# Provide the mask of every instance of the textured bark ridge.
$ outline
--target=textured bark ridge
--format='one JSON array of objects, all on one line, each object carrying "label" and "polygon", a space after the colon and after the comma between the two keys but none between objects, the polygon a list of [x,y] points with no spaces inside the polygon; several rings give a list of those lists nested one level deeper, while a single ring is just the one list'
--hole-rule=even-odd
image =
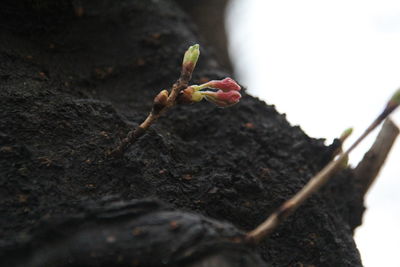
[{"label": "textured bark ridge", "polygon": [[[83,211],[68,219],[62,218],[57,222],[42,226],[46,231],[38,234],[34,240],[12,253],[12,257],[8,257],[7,266],[105,266],[184,266],[188,267],[203,266],[267,266],[255,251],[236,244],[231,241],[243,235],[232,226],[226,223],[221,223],[198,215],[175,211],[156,201],[149,200],[118,202],[109,198],[82,207]],[[26,255],[22,259],[19,255]]]},{"label": "textured bark ridge", "polygon": [[[334,147],[326,147],[321,139],[310,138],[298,127],[293,127],[271,106],[245,93],[240,103],[228,109],[217,108],[208,103],[176,107],[161,118],[120,158],[106,158],[106,152],[117,145],[127,132],[143,120],[151,109],[153,97],[162,89],[172,84],[178,76],[183,53],[189,45],[199,42],[190,20],[173,1],[124,0],[120,1],[59,1],[53,6],[44,1],[27,1],[20,5],[7,0],[0,12],[0,166],[0,262],[25,266],[84,266],[361,266],[360,258],[352,237],[352,230],[360,219],[353,216],[362,210],[350,172],[344,172],[291,216],[272,236],[258,247],[246,247],[236,243],[238,237],[264,220],[272,211],[304,185],[330,158]],[[217,62],[204,45],[193,80],[196,84],[205,79],[218,79],[229,75]],[[148,235],[142,240],[133,233],[136,226],[149,229]],[[96,207],[96,213],[87,208],[90,203]],[[98,214],[108,214],[112,213],[106,219]],[[164,207],[159,201],[169,204]]]}]

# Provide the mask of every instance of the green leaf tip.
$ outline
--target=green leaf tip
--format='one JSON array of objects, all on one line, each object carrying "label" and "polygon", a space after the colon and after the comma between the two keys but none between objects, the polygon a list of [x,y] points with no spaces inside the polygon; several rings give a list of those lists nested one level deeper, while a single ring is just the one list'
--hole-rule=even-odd
[{"label": "green leaf tip", "polygon": [[353,128],[351,127],[343,131],[339,139],[342,141],[340,142],[343,142],[352,134],[353,130]]},{"label": "green leaf tip", "polygon": [[190,46],[187,50],[184,55],[183,62],[183,66],[192,70],[193,70],[198,60],[200,53],[200,48],[199,44],[195,44],[195,45]]},{"label": "green leaf tip", "polygon": [[390,98],[390,102],[391,102],[397,105],[400,105],[400,87],[393,95],[391,99]]}]

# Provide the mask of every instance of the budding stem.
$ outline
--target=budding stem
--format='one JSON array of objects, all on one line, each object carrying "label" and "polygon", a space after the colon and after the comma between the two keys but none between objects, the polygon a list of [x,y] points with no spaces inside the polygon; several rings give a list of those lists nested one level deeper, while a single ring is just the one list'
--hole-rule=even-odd
[{"label": "budding stem", "polygon": [[[171,108],[176,105],[176,99],[179,94],[183,89],[187,88],[190,80],[199,55],[199,47],[200,46],[196,45],[189,48],[190,52],[195,55],[188,55],[190,56],[189,60],[184,58],[184,63],[182,66],[181,73],[179,78],[173,85],[166,102],[160,108],[160,103],[154,103],[151,111],[146,119],[135,129],[130,131],[127,135],[116,148],[108,153],[108,155],[117,157],[122,156],[126,149],[145,133],[150,126],[163,114]],[[185,53],[185,58],[188,58],[187,53]],[[187,67],[189,63],[191,67]]]},{"label": "budding stem", "polygon": [[336,160],[333,160],[320,171],[296,194],[290,199],[285,202],[262,223],[253,230],[247,233],[245,238],[245,242],[254,243],[258,243],[268,236],[292,213],[314,193],[325,184],[326,184],[333,175],[340,167],[342,162],[357,145],[367,136],[390,114],[396,109],[399,104],[397,102],[396,105],[388,105],[383,111],[354,143],[344,152],[340,154]]},{"label": "budding stem", "polygon": [[375,180],[387,157],[400,131],[398,127],[389,119],[386,119],[376,139],[373,144],[369,150],[364,156],[363,158],[353,170],[354,175],[354,179],[358,188],[359,192],[361,196],[365,196],[365,195],[372,184]]}]

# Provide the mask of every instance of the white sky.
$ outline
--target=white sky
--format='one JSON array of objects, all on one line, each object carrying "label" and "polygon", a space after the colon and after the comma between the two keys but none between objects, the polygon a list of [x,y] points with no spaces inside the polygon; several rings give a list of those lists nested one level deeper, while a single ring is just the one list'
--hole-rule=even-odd
[{"label": "white sky", "polygon": [[[300,125],[307,134],[314,137],[324,137],[330,142],[349,126],[355,127],[351,142],[363,131],[382,109],[387,100],[400,85],[400,0],[338,0],[334,1],[318,0],[245,0],[232,0],[228,15],[228,29],[230,36],[230,52],[234,62],[239,82],[247,86],[250,92],[264,100],[269,104],[275,104],[280,112],[286,113],[289,121],[294,125]],[[364,216],[364,224],[356,231],[356,241],[361,253],[365,267],[388,266],[400,267],[397,254],[400,250],[400,141],[397,141],[377,182],[368,194],[366,206],[368,210]],[[353,165],[357,163],[373,141],[374,136],[357,149],[350,159]],[[391,117],[400,127],[400,110]]]}]

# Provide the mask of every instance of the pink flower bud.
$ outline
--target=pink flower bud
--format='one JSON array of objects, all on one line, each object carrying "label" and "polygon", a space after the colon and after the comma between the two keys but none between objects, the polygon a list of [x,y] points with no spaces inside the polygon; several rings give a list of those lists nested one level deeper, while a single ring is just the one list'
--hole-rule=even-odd
[{"label": "pink flower bud", "polygon": [[239,102],[241,95],[238,91],[233,90],[231,91],[225,92],[221,90],[216,91],[218,92],[202,92],[206,99],[220,107],[226,107],[231,106]]},{"label": "pink flower bud", "polygon": [[213,80],[208,82],[201,86],[202,87],[204,88],[207,87],[215,89],[219,89],[225,92],[232,91],[240,91],[241,89],[241,87],[232,79],[228,77],[222,80]]}]

